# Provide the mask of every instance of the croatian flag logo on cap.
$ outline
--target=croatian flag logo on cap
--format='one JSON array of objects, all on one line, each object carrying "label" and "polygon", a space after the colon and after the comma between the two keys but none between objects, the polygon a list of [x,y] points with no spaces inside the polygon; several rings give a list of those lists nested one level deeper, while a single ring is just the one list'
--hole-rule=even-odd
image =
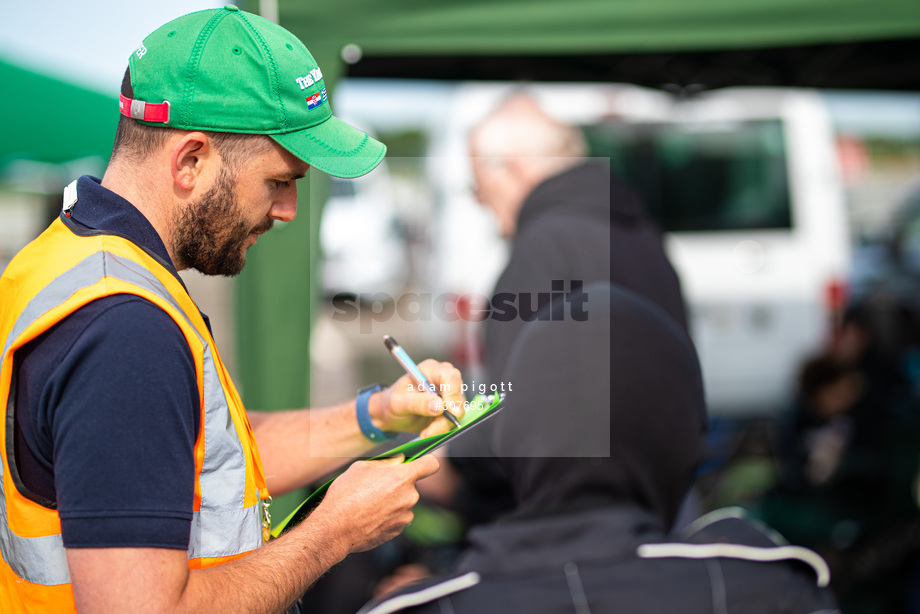
[{"label": "croatian flag logo on cap", "polygon": [[314,94],[306,99],[307,104],[309,109],[313,109],[318,107],[324,103],[326,99],[323,93],[319,93]]}]

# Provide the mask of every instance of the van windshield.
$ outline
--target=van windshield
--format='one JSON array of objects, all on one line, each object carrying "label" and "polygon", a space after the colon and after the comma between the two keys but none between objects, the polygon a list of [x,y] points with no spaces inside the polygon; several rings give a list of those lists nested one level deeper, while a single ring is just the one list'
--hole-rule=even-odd
[{"label": "van windshield", "polygon": [[737,122],[653,123],[607,122],[583,127],[591,156],[609,158],[612,172],[637,190],[649,214],[667,231],[698,231],[780,229],[791,227],[790,201],[784,138],[781,120],[774,119]]}]

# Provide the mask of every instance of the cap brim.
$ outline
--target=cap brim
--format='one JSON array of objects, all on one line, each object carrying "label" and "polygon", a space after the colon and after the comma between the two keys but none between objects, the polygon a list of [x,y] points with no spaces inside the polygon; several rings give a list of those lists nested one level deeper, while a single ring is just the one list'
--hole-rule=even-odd
[{"label": "cap brim", "polygon": [[381,162],[386,152],[385,145],[334,116],[330,116],[325,122],[301,131],[270,135],[276,142],[302,160],[321,171],[333,176],[344,178],[354,178],[370,172]]}]

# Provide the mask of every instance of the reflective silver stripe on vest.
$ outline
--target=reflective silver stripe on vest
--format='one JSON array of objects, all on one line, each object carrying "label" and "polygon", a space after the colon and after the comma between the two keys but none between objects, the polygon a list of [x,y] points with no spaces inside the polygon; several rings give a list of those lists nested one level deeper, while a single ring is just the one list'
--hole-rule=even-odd
[{"label": "reflective silver stripe on vest", "polygon": [[196,539],[189,545],[189,558],[216,557],[230,556],[253,550],[262,545],[262,529],[258,503],[250,508],[220,512],[204,510],[195,513],[191,533]]},{"label": "reflective silver stripe on vest", "polygon": [[59,534],[34,538],[24,538],[12,533],[6,520],[7,516],[6,502],[2,480],[4,464],[0,463],[0,514],[2,518],[0,525],[0,554],[17,576],[34,584],[49,585],[69,584],[70,578],[61,537]]},{"label": "reflective silver stripe on vest", "polygon": [[[204,347],[204,388],[205,414],[203,428],[205,453],[200,481],[202,495],[201,512],[195,512],[190,537],[189,558],[228,556],[250,551],[262,544],[259,504],[243,509],[245,493],[245,459],[242,445],[231,418],[210,346],[162,283],[146,268],[128,259],[106,252],[98,252],[88,257],[50,283],[33,298],[20,315],[4,342],[1,361],[17,338],[42,315],[63,303],[79,290],[92,286],[105,277],[111,277],[150,291],[167,301],[183,316],[201,340]],[[3,485],[0,481],[0,502],[3,522],[0,526],[0,554],[18,575],[29,582],[45,585],[63,584],[70,582],[61,535],[25,539],[9,530]],[[12,397],[7,415],[12,408]]]}]

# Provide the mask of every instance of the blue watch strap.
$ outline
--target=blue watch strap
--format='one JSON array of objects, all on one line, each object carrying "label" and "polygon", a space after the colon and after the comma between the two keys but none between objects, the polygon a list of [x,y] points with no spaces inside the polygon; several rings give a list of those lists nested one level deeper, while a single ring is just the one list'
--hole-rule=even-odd
[{"label": "blue watch strap", "polygon": [[392,439],[398,435],[398,432],[386,432],[379,429],[374,426],[370,418],[368,404],[370,396],[374,393],[384,389],[386,387],[380,384],[372,384],[359,390],[356,401],[356,412],[358,424],[361,431],[366,438],[373,442],[378,443]]}]

